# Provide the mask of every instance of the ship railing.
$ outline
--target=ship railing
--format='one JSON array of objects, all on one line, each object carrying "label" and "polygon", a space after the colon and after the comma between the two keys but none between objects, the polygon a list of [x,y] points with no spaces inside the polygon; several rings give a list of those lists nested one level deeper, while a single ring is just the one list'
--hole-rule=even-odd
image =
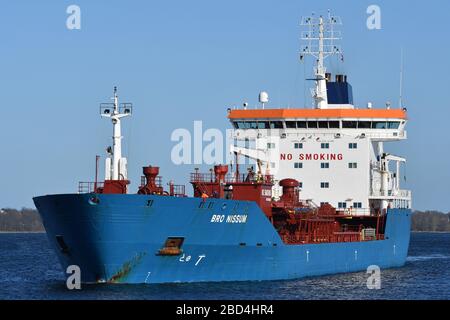
[{"label": "ship railing", "polygon": [[169,184],[169,194],[170,196],[179,197],[186,197],[185,186],[186,185],[179,185]]},{"label": "ship railing", "polygon": [[[224,183],[238,183],[242,182],[255,183],[260,183],[264,182],[269,183],[273,183],[274,179],[273,175],[259,175],[254,173],[252,174],[241,174],[237,177],[236,174],[228,174],[224,176]],[[216,183],[216,176],[212,173],[199,173],[195,172],[190,174],[190,183]]]},{"label": "ship railing", "polygon": [[311,233],[311,232],[292,234],[285,234],[281,235],[284,242],[288,244],[297,244],[301,243],[305,244],[310,243],[328,243],[351,242],[358,242],[367,241],[384,240],[384,234],[376,234],[376,230],[369,228],[368,229],[356,230],[341,231],[330,233]]},{"label": "ship railing", "polygon": [[215,176],[213,173],[207,174],[209,173],[199,173],[195,172],[190,174],[190,182],[196,182],[211,183],[215,182]]},{"label": "ship railing", "polygon": [[343,209],[343,208],[336,209],[337,214],[343,215],[354,216],[378,216],[381,212],[381,211],[376,209],[370,208],[357,208],[349,207],[351,208],[347,208]]},{"label": "ship railing", "polygon": [[382,139],[396,139],[398,138],[405,139],[407,138],[407,134],[406,131],[393,131],[395,132],[385,133],[366,132],[365,135],[371,137],[369,138]]},{"label": "ship railing", "polygon": [[98,188],[103,188],[104,186],[104,182],[79,182],[78,188],[78,192],[79,194],[94,193],[96,192]]},{"label": "ship railing", "polygon": [[411,190],[388,190],[386,194],[385,194],[382,192],[377,190],[373,190],[370,194],[371,197],[389,197],[405,199],[411,199],[411,194],[412,196]]},{"label": "ship railing", "polygon": [[[336,213],[339,215],[346,216],[370,216],[375,217],[380,215],[384,215],[386,212],[386,210],[375,209],[371,208],[371,209],[360,208],[354,209],[356,208],[348,208],[346,209],[336,209]],[[390,209],[410,209],[411,207],[411,201],[405,200],[395,200],[391,202],[390,203]]]},{"label": "ship railing", "polygon": [[[181,197],[186,197],[185,186],[186,185],[176,185],[170,182],[166,184],[169,186],[169,194],[170,196]],[[158,176],[156,177],[155,178],[155,183],[156,187],[163,188],[162,177],[163,176]],[[146,178],[145,176],[141,176],[141,183],[140,187],[144,187],[147,183]]]},{"label": "ship railing", "polygon": [[[155,183],[157,187],[162,187],[162,176],[159,176],[155,177]],[[145,176],[141,176],[141,184],[140,186],[142,187],[146,185],[147,181],[146,182],[146,178]]]},{"label": "ship railing", "polygon": [[398,190],[397,196],[404,198],[411,198],[412,194],[411,190]]}]

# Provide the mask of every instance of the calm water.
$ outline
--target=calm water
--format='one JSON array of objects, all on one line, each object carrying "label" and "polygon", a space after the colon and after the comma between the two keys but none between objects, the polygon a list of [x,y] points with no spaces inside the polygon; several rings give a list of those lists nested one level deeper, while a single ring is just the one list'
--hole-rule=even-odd
[{"label": "calm water", "polygon": [[382,271],[382,290],[368,290],[366,286],[367,276],[365,272],[296,280],[263,282],[154,285],[83,285],[81,291],[68,291],[65,286],[65,279],[55,255],[50,249],[45,234],[0,234],[0,299],[334,299],[450,299],[450,234],[413,233],[406,267]]}]

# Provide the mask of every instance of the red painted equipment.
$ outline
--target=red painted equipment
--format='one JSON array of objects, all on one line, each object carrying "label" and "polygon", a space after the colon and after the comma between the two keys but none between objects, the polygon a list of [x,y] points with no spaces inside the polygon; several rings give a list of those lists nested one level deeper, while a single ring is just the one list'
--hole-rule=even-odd
[{"label": "red painted equipment", "polygon": [[378,215],[363,216],[351,215],[341,212],[337,212],[335,208],[326,203],[317,208],[310,203],[300,200],[299,183],[296,179],[283,179],[278,183],[282,187],[283,193],[279,200],[272,199],[273,178],[269,175],[256,174],[252,169],[248,169],[248,174],[241,178],[238,174],[228,175],[228,166],[221,165],[214,167],[214,178],[212,174],[202,174],[197,171],[191,175],[191,183],[194,189],[194,196],[204,199],[210,197],[256,202],[274,226],[285,244],[320,243],[362,241],[384,239],[384,224]]},{"label": "red painted equipment", "polygon": [[280,181],[280,185],[283,189],[283,194],[281,197],[281,201],[292,204],[297,204],[299,200],[299,190],[298,192],[299,183],[297,180],[291,179],[285,179]]},{"label": "red painted equipment", "polygon": [[98,192],[98,193],[111,194],[126,194],[127,192],[127,185],[131,183],[130,182],[129,180],[106,180],[105,179],[103,188],[101,191],[98,187],[97,190],[102,192]]},{"label": "red painted equipment", "polygon": [[227,175],[228,171],[228,165],[215,165],[214,168],[214,177],[212,172],[208,174],[199,173],[197,169],[195,173],[192,173],[190,181],[193,186],[194,190],[194,197],[204,197],[206,196],[214,198],[224,198],[224,185],[233,178]]},{"label": "red painted equipment", "polygon": [[226,165],[216,165],[215,167],[214,165],[214,170],[216,181],[216,182],[223,183],[224,183],[226,174],[227,174],[228,170],[228,166]]},{"label": "red painted equipment", "polygon": [[138,194],[163,194],[164,192],[163,188],[158,184],[156,182],[157,177],[159,173],[159,167],[147,166],[148,167],[143,167],[143,173],[145,177],[146,182],[145,185],[141,186],[138,191]]}]

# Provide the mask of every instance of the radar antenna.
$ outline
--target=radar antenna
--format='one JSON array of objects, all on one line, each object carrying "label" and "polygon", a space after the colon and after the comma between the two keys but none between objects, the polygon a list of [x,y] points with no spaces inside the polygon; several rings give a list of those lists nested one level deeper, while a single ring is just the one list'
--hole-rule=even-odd
[{"label": "radar antenna", "polygon": [[317,17],[313,14],[309,17],[302,17],[301,25],[308,30],[302,32],[301,37],[307,44],[302,46],[300,58],[302,61],[306,55],[310,55],[316,58],[316,66],[314,70],[316,85],[312,91],[315,102],[315,107],[319,109],[324,109],[328,108],[328,102],[326,84],[326,69],[324,65],[324,60],[329,56],[342,54],[340,47],[334,42],[341,39],[341,35],[340,31],[335,31],[335,26],[342,25],[340,17],[331,15],[330,11],[328,11],[328,15],[325,19],[323,16]]}]

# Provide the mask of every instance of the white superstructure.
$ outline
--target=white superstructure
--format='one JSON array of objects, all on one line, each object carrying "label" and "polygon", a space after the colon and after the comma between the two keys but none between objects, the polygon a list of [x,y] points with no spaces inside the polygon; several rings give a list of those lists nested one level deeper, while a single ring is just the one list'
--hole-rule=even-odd
[{"label": "white superstructure", "polygon": [[[371,103],[360,110],[353,105],[351,87],[345,75],[336,75],[336,80],[332,81],[330,73],[326,73],[323,60],[328,55],[340,53],[340,49],[332,42],[340,37],[332,27],[340,23],[340,19],[329,15],[326,20],[322,17],[302,19],[303,25],[307,25],[310,29],[301,36],[310,43],[302,50],[302,55],[309,54],[317,58],[315,72],[315,86],[313,93],[316,108],[306,109],[231,109],[228,116],[236,130],[234,134],[235,143],[231,148],[231,152],[254,160],[259,164],[258,170],[262,174],[273,174],[276,183],[284,178],[294,178],[300,182],[301,198],[317,206],[323,203],[327,203],[350,214],[372,214],[390,208],[411,208],[411,191],[401,189],[401,165],[407,161],[402,157],[386,153],[384,149],[384,143],[406,140],[407,136],[405,128],[407,121],[406,109],[393,109],[388,105],[383,108],[373,108]],[[275,199],[281,195],[281,189],[275,185],[273,192]],[[318,42],[317,47],[312,43],[313,39]]]}]

